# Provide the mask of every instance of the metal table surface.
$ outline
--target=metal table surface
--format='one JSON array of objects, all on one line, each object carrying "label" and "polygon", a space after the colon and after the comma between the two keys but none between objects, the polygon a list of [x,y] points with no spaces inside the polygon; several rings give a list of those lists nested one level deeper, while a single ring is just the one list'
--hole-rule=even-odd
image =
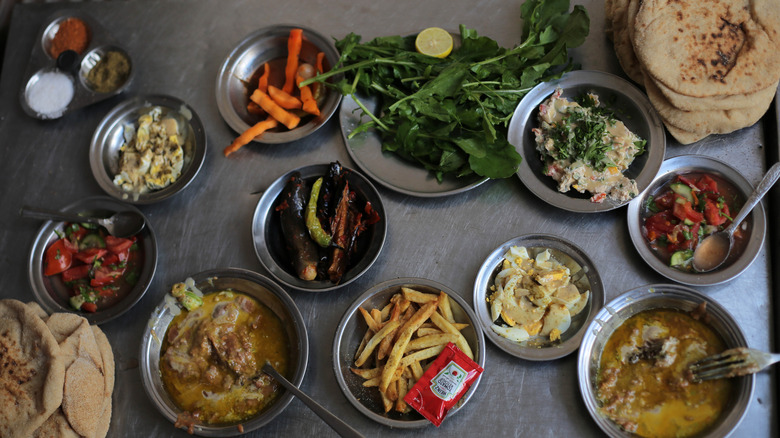
[{"label": "metal table surface", "polygon": [[[21,204],[60,207],[86,196],[103,195],[87,164],[90,138],[103,115],[129,95],[163,93],[182,98],[196,110],[205,125],[209,144],[205,164],[195,182],[182,193],[161,203],[141,207],[156,229],[160,254],[157,273],[146,296],[127,314],[102,326],[113,345],[117,366],[113,416],[109,436],[184,436],[151,405],[141,385],[137,359],[141,334],[151,312],[172,284],[194,273],[217,267],[240,267],[266,274],[254,253],[249,229],[259,192],[288,169],[336,160],[351,166],[335,117],[313,137],[288,145],[250,145],[227,159],[220,152],[236,136],[217,111],[214,88],[217,71],[225,56],[244,36],[261,27],[280,23],[305,25],[338,39],[353,31],[367,39],[382,35],[412,33],[432,25],[455,30],[461,22],[507,47],[519,42],[521,32],[520,1],[496,0],[373,1],[327,0],[231,0],[172,2],[96,2],[24,4],[14,8],[0,83],[0,259],[1,297],[32,300],[25,259],[40,224],[19,218]],[[387,209],[389,232],[384,249],[374,266],[356,282],[329,294],[312,294],[288,290],[306,319],[311,349],[303,389],[367,436],[398,436],[416,432],[386,428],[362,416],[343,396],[331,371],[333,333],[346,308],[361,293],[378,282],[398,277],[422,277],[445,283],[471,302],[473,282],[483,259],[502,242],[525,233],[549,232],[575,242],[595,261],[605,285],[607,301],[636,286],[666,281],[641,260],[631,244],[626,225],[626,208],[587,215],[566,212],[539,202],[516,177],[487,183],[464,194],[434,199],[414,198],[379,188]],[[60,8],[78,8],[88,12],[114,35],[134,58],[137,76],[127,93],[51,121],[38,121],[23,114],[17,97],[34,38],[47,16]],[[430,436],[601,436],[580,398],[576,377],[576,353],[557,361],[536,363],[512,358],[488,342],[486,366],[480,386],[465,408],[438,428],[428,427],[422,431]],[[745,332],[750,346],[771,351],[774,346],[770,246],[766,244],[754,264],[738,278],[724,285],[698,289],[728,307]],[[667,157],[691,152],[713,156],[735,165],[754,186],[765,172],[768,152],[777,157],[777,141],[764,126],[778,120],[772,112],[760,124],[733,134],[717,136],[684,148],[670,140]],[[775,375],[761,373],[748,412],[734,436],[768,437],[778,435]],[[621,73],[603,29],[603,2],[583,1],[591,16],[591,32],[585,44],[572,53],[584,68]],[[336,435],[300,402],[295,399],[279,417],[252,436]],[[776,230],[778,211],[769,210],[770,237]]]}]

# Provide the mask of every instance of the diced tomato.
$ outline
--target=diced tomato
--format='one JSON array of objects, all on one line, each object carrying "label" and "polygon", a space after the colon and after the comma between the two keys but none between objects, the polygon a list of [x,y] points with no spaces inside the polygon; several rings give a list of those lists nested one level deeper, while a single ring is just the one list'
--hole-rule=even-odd
[{"label": "diced tomato", "polygon": [[[75,225],[76,229],[71,231],[69,235],[69,237],[73,238],[75,241],[79,241],[87,234],[88,230],[85,228],[79,225]],[[74,225],[70,225],[67,227],[69,227]]]},{"label": "diced tomato", "polygon": [[109,286],[105,287],[96,287],[95,289],[98,293],[100,296],[104,297],[111,296],[115,294],[115,288],[113,288]]},{"label": "diced tomato", "polygon": [[97,304],[95,303],[85,302],[81,304],[81,310],[92,313],[96,312],[97,308]]},{"label": "diced tomato", "polygon": [[715,202],[709,199],[707,199],[705,204],[704,213],[705,218],[708,224],[717,226],[722,224],[726,221],[726,217],[720,215],[720,210]]},{"label": "diced tomato", "polygon": [[44,261],[44,275],[49,276],[57,274],[69,269],[72,263],[72,254],[66,247],[63,239],[59,239],[46,250]]},{"label": "diced tomato", "polygon": [[677,178],[678,181],[683,183],[687,185],[692,188],[698,188],[694,181],[682,175],[678,175]]},{"label": "diced tomato", "polygon": [[670,190],[662,195],[654,199],[656,206],[661,210],[665,210],[670,209],[673,207],[675,200],[678,196],[674,191]]},{"label": "diced tomato", "polygon": [[97,259],[101,258],[108,252],[106,249],[96,248],[90,248],[78,252],[74,254],[74,257],[86,264],[92,264]]},{"label": "diced tomato", "polygon": [[87,277],[91,266],[86,264],[82,264],[68,269],[62,273],[62,280],[66,283]]},{"label": "diced tomato", "polygon": [[674,227],[669,211],[665,210],[648,217],[645,222],[645,226],[647,237],[650,241],[654,241],[657,237],[671,232]]},{"label": "diced tomato", "polygon": [[78,245],[78,241],[74,239],[68,238],[64,238],[66,239],[62,239],[65,246],[69,251],[73,253],[77,253],[79,250]]},{"label": "diced tomato", "polygon": [[695,223],[700,222],[704,219],[703,214],[693,209],[690,202],[687,201],[683,203],[675,203],[673,210],[673,215],[677,218],[683,221],[687,219]]},{"label": "diced tomato", "polygon": [[105,236],[106,248],[111,252],[115,254],[121,253],[128,249],[132,246],[133,242],[132,240],[124,238],[119,238],[109,235]]},{"label": "diced tomato", "polygon": [[124,269],[122,268],[113,269],[107,266],[102,266],[95,271],[94,276],[90,281],[90,286],[95,287],[104,286],[112,283],[116,280],[120,278],[124,272]]},{"label": "diced tomato", "polygon": [[717,183],[715,180],[708,175],[704,175],[699,179],[697,183],[697,187],[702,191],[709,191],[715,193],[719,193]]}]

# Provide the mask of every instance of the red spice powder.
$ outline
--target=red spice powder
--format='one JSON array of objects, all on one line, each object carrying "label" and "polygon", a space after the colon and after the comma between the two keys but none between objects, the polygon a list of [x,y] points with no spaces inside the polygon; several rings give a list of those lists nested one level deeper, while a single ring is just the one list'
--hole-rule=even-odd
[{"label": "red spice powder", "polygon": [[72,17],[61,22],[57,31],[53,39],[51,40],[50,53],[55,59],[64,51],[69,50],[73,50],[80,54],[85,51],[89,43],[89,31],[85,23],[80,19]]}]

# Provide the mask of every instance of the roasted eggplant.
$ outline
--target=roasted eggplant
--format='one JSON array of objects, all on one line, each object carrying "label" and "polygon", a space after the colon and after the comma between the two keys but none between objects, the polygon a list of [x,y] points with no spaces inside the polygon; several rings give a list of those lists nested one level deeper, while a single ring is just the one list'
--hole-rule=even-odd
[{"label": "roasted eggplant", "polygon": [[297,275],[301,279],[309,281],[317,279],[318,252],[316,243],[310,238],[304,217],[307,200],[307,194],[306,185],[299,172],[295,172],[291,176],[283,190],[281,203],[275,208],[279,211],[283,237]]}]

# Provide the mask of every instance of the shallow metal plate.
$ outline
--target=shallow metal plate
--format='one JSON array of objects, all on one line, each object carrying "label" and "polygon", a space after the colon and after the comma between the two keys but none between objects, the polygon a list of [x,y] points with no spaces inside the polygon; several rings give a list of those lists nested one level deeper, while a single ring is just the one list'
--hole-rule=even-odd
[{"label": "shallow metal plate", "polygon": [[[42,226],[35,237],[28,260],[28,277],[35,299],[48,313],[61,312],[75,313],[86,318],[92,324],[103,324],[125,313],[141,299],[148,289],[156,270],[158,254],[155,232],[148,219],[144,216],[146,223],[144,228],[138,235],[138,243],[143,254],[144,260],[138,280],[134,288],[121,300],[109,307],[100,309],[93,313],[75,311],[69,304],[70,288],[64,284],[60,275],[48,277],[43,275],[43,262],[46,248],[59,238],[56,232],[64,232],[65,222],[46,221]],[[142,212],[135,207],[104,196],[83,198],[63,208],[64,211],[107,217],[118,211],[133,211],[143,216]]]},{"label": "shallow metal plate", "polygon": [[[363,114],[362,110],[351,96],[345,96],[339,114],[342,134],[350,156],[361,170],[379,184],[391,190],[407,195],[419,197],[439,197],[457,194],[475,188],[489,179],[475,175],[459,178],[446,175],[440,184],[433,174],[424,168],[401,158],[394,154],[382,151],[382,144],[379,134],[373,131],[358,134],[350,138],[351,134],[357,126],[371,119]],[[369,111],[375,111],[377,106],[377,98],[357,96]]]},{"label": "shallow metal plate", "polygon": [[251,230],[255,252],[261,263],[275,279],[287,286],[310,292],[321,292],[330,291],[344,286],[355,280],[370,268],[383,248],[387,233],[388,223],[387,214],[380,196],[369,180],[359,173],[342,165],[351,189],[355,191],[358,197],[369,202],[382,219],[369,227],[358,239],[358,253],[353,257],[357,259],[345,273],[340,283],[335,284],[327,280],[306,281],[299,278],[295,273],[286,250],[279,217],[275,210],[280,201],[280,194],[293,172],[300,172],[301,178],[311,185],[318,177],[327,175],[330,164],[318,164],[291,170],[278,178],[264,192],[255,209]]},{"label": "shallow metal plate", "polygon": [[571,100],[587,92],[593,92],[599,96],[599,100],[618,114],[618,118],[633,132],[643,139],[647,140],[645,153],[636,157],[624,175],[635,180],[640,193],[646,189],[657,173],[664,158],[666,147],[665,132],[661,121],[645,94],[628,81],[612,74],[598,71],[573,71],[565,74],[560,80],[539,84],[526,95],[518,106],[510,122],[508,136],[509,142],[514,145],[523,158],[517,173],[520,179],[529,190],[547,203],[565,210],[583,213],[602,212],[618,208],[627,203],[618,203],[608,199],[599,204],[590,201],[591,194],[585,194],[572,190],[564,194],[557,190],[557,183],[550,177],[543,174],[544,163],[537,152],[535,139],[531,129],[538,127],[538,107],[558,88],[563,88],[562,96]]},{"label": "shallow metal plate", "polygon": [[[522,359],[537,361],[554,360],[565,356],[578,349],[586,326],[605,303],[605,295],[602,282],[595,265],[581,249],[572,243],[557,236],[541,234],[530,234],[511,239],[490,253],[478,271],[474,286],[473,297],[474,308],[481,328],[487,338],[501,349],[509,354]],[[514,342],[499,335],[491,329],[493,322],[490,315],[490,308],[486,299],[491,295],[496,275],[500,270],[505,254],[513,246],[523,246],[527,248],[549,248],[554,258],[566,266],[577,265],[582,268],[582,274],[574,274],[572,282],[578,285],[581,291],[586,288],[590,291],[589,302],[583,310],[573,317],[570,328],[563,333],[560,341],[550,342],[549,340],[532,338],[521,343]]]},{"label": "shallow metal plate", "polygon": [[[281,321],[286,330],[289,342],[292,375],[287,378],[296,386],[300,387],[304,377],[308,361],[309,348],[307,331],[303,317],[293,300],[281,287],[269,279],[252,271],[235,268],[219,268],[192,275],[195,285],[205,294],[222,291],[227,289],[249,295],[268,307]],[[143,333],[139,356],[141,373],[144,388],[150,400],[171,423],[175,423],[181,411],[174,403],[166,391],[161,378],[159,363],[163,339],[174,316],[163,300],[152,313]],[[273,404],[252,418],[242,423],[243,432],[250,432],[267,424],[283,411],[293,398],[292,393],[285,391]],[[194,433],[201,436],[218,437],[234,436],[239,434],[235,424],[221,426],[194,425]],[[169,433],[173,433],[172,425]]]},{"label": "shallow metal plate", "polygon": [[[196,112],[182,100],[171,96],[159,95],[149,95],[130,98],[121,103],[108,112],[96,129],[92,137],[89,154],[91,170],[95,179],[105,192],[117,199],[134,204],[150,204],[164,200],[181,191],[189,185],[201,169],[205,157],[207,142],[204,127]],[[113,183],[114,176],[119,173],[120,147],[125,143],[124,130],[125,125],[137,125],[139,116],[150,111],[155,107],[161,107],[163,116],[174,116],[182,130],[185,138],[183,148],[184,160],[180,177],[175,182],[164,188],[146,193],[136,193],[124,191]]]},{"label": "shallow metal plate", "polygon": [[[369,418],[383,425],[400,428],[416,428],[428,426],[430,422],[415,411],[405,414],[394,411],[385,414],[377,388],[367,388],[362,385],[364,380],[349,370],[354,365],[355,353],[367,329],[365,321],[358,310],[359,306],[365,309],[381,308],[390,302],[390,298],[396,293],[400,292],[402,287],[409,287],[422,292],[437,294],[442,291],[449,295],[454,318],[458,322],[468,322],[469,326],[461,331],[472,349],[475,361],[484,369],[486,348],[481,331],[476,328],[476,316],[465,300],[455,291],[437,282],[420,278],[397,278],[373,286],[354,301],[346,311],[336,330],[333,347],[333,369],[339,385],[345,396],[356,409]],[[448,412],[449,418],[464,406],[475,392],[480,381],[481,375],[463,396],[456,406]]]},{"label": "shallow metal plate", "polygon": [[[31,52],[20,95],[20,102],[23,110],[32,117],[43,119],[55,119],[75,110],[101,101],[118,94],[127,89],[135,76],[135,68],[130,54],[118,44],[104,27],[88,14],[79,10],[63,10],[51,15],[40,31]],[[62,113],[56,116],[49,116],[38,113],[29,106],[27,94],[31,86],[42,73],[53,71],[64,74],[70,79],[74,87],[74,93],[73,97]],[[76,58],[76,71],[63,71],[58,68],[56,59],[49,54],[48,50],[61,22],[71,17],[80,19],[88,26],[90,37],[90,41],[85,51]],[[130,63],[130,72],[124,83],[112,91],[103,93],[95,91],[87,80],[89,72],[106,52],[114,50],[123,54]]]},{"label": "shallow metal plate", "polygon": [[[338,62],[339,55],[332,41],[312,29],[296,25],[277,25],[260,29],[245,37],[228,55],[221,66],[217,76],[216,87],[217,104],[221,115],[227,124],[238,133],[242,133],[260,120],[248,113],[247,106],[249,100],[247,84],[256,72],[267,62],[277,59],[286,59],[288,38],[291,29],[298,28],[303,29],[303,42],[300,58],[314,66],[317,52],[322,51],[325,55],[323,70],[327,71]],[[314,132],[327,122],[336,110],[342,97],[340,93],[327,87],[323,90],[328,94],[320,107],[320,115],[302,120],[302,124],[292,130],[282,127],[277,130],[271,130],[254,139],[256,142],[270,144],[291,142],[302,138]],[[336,81],[342,76],[335,76],[330,81]],[[272,76],[269,82],[274,84]]]},{"label": "shallow metal plate", "polygon": [[762,247],[766,230],[766,214],[760,202],[742,223],[750,229],[743,251],[733,251],[721,267],[706,273],[685,272],[671,267],[651,248],[643,232],[645,205],[650,196],[657,196],[676,175],[690,173],[707,173],[715,175],[731,183],[742,198],[732,211],[734,215],[753,191],[751,184],[734,168],[716,159],[700,155],[682,155],[664,161],[657,177],[645,192],[630,202],[627,212],[627,223],[633,245],[648,265],[662,275],[672,280],[689,285],[715,285],[734,279],[748,268],[756,258]]},{"label": "shallow metal plate", "polygon": [[[587,327],[578,356],[577,371],[581,395],[590,414],[601,429],[610,437],[633,437],[637,435],[627,433],[600,413],[596,393],[597,375],[604,346],[611,335],[626,319],[644,310],[656,308],[671,308],[689,312],[698,307],[702,302],[706,304],[706,311],[709,316],[708,323],[724,340],[728,348],[748,345],[743,333],[731,314],[715,300],[692,289],[677,285],[657,284],[635,288],[624,293],[609,303],[595,315],[594,319]],[[711,429],[707,431],[706,436],[727,436],[737,427],[744,417],[751,400],[755,385],[755,375],[751,375],[735,378],[734,397],[725,414]]]}]

